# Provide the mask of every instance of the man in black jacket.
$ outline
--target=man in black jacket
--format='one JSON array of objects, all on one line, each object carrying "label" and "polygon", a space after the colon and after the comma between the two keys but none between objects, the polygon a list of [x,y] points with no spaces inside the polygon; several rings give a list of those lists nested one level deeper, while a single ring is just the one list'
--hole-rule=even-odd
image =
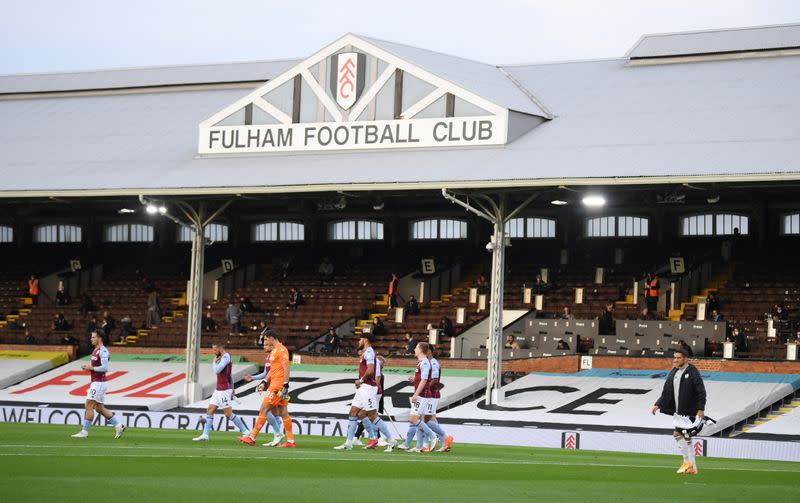
[{"label": "man in black jacket", "polygon": [[697,470],[694,449],[688,441],[692,437],[686,433],[704,422],[704,410],[706,402],[706,393],[704,384],[700,373],[696,367],[688,363],[686,351],[680,348],[675,350],[673,360],[674,367],[668,375],[660,397],[651,410],[652,414],[659,412],[673,415],[674,430],[673,435],[683,456],[683,463],[676,473],[682,474],[687,473],[696,474]]}]

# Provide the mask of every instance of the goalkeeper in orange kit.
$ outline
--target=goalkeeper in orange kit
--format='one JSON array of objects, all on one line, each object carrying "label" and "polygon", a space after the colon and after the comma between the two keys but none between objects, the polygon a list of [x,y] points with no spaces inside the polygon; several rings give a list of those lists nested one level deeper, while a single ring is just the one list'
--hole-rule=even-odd
[{"label": "goalkeeper in orange kit", "polygon": [[295,448],[292,420],[288,413],[290,365],[288,350],[278,339],[274,332],[268,332],[264,338],[265,346],[269,345],[272,349],[269,358],[270,367],[269,374],[259,386],[259,391],[266,390],[255,425],[249,435],[236,438],[240,442],[253,446],[258,435],[267,421],[267,413],[269,412],[282,419],[286,441],[276,446],[283,448]]}]

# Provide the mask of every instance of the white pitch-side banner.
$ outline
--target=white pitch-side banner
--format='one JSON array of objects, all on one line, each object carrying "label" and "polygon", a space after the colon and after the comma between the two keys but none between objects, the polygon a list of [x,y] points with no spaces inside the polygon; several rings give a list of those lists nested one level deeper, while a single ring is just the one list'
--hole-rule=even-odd
[{"label": "white pitch-side banner", "polygon": [[258,125],[199,127],[198,154],[255,153],[302,151],[321,151],[471,146],[501,145],[506,143],[507,134],[505,117],[491,116],[396,120]]},{"label": "white pitch-side banner", "polygon": [[10,385],[18,383],[24,380],[52,369],[54,366],[52,362],[48,360],[0,360],[0,389],[4,388]]},{"label": "white pitch-side banner", "polygon": [[[115,362],[112,354],[109,371],[106,376],[108,381],[108,390],[106,394],[106,404],[111,408],[122,405],[144,407],[150,410],[166,410],[183,405],[183,397],[186,365],[181,363],[143,362]],[[0,391],[0,402],[23,402],[53,404],[84,404],[90,383],[89,373],[81,370],[80,366],[88,363],[85,359],[75,361],[29,379]],[[210,396],[216,385],[216,377],[210,363],[201,363],[200,368],[200,382],[202,383],[204,396]],[[241,379],[245,374],[253,372],[256,368],[254,364],[234,364],[233,371],[234,381]]]},{"label": "white pitch-side banner", "polygon": [[[572,375],[550,375],[530,374],[504,387],[505,398],[498,407],[487,408],[482,400],[476,400],[444,411],[439,417],[484,421],[511,421],[535,424],[572,425],[578,427],[585,425],[626,428],[672,428],[672,417],[662,414],[652,415],[650,411],[660,395],[665,379],[666,372],[654,372],[659,378],[599,377]],[[783,382],[759,382],[704,379],[707,395],[706,413],[719,422],[715,425],[709,425],[702,431],[702,435],[709,435],[728,427],[756,413],[793,392],[793,385]]]},{"label": "white pitch-side banner", "polygon": [[[358,371],[354,367],[353,372],[291,371],[290,408],[291,413],[314,414],[347,414],[355,392],[354,381]],[[410,407],[410,398],[413,392],[413,385],[407,380],[410,374],[404,372],[399,374],[387,373],[384,396],[391,399],[387,408],[391,408],[392,412],[401,418],[406,418]],[[439,405],[443,407],[468,397],[485,388],[486,377],[457,377],[444,374]],[[258,411],[263,399],[263,395],[254,391],[258,383],[254,382],[236,388],[237,400],[234,404],[235,410]],[[208,399],[186,406],[192,409],[205,410],[208,404]]]},{"label": "white pitch-side banner", "polygon": [[[489,426],[469,424],[452,424],[442,421],[443,428],[457,440],[454,449],[461,443],[629,452],[674,455],[678,456],[677,448],[669,430],[665,430],[664,434],[642,434]],[[789,461],[800,461],[800,443],[790,442],[697,437],[693,439],[692,446],[698,456]],[[169,411],[165,412],[123,410],[116,410],[117,419],[132,428],[153,428],[186,430],[187,443],[202,428],[200,420],[204,412]],[[77,408],[18,406],[0,405],[0,422],[81,425],[84,410]],[[293,415],[293,430],[302,444],[302,435],[314,435],[341,437],[346,433],[347,419],[321,416]],[[238,431],[222,414],[216,414],[213,427],[212,442],[233,442]],[[392,425],[392,436],[403,437],[407,432],[407,423],[400,422]],[[254,424],[256,417],[253,412],[239,413],[249,427]],[[96,425],[105,425],[105,420],[98,415],[95,420]],[[331,438],[332,447],[341,441]],[[270,433],[268,425],[265,432]]]}]

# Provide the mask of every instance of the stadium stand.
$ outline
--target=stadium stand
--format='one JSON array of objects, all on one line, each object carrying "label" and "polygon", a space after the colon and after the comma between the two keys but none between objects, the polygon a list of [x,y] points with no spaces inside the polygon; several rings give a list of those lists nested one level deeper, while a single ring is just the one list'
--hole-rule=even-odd
[{"label": "stadium stand", "polygon": [[[224,323],[229,302],[237,303],[244,297],[249,299],[254,307],[253,311],[244,313],[242,320],[242,334],[229,335],[229,343],[233,347],[255,347],[259,331],[254,332],[249,329],[251,321],[265,321],[271,329],[282,335],[287,346],[293,350],[307,345],[316,339],[331,326],[338,326],[353,318],[359,318],[372,309],[378,297],[376,293],[384,287],[386,273],[365,271],[346,273],[322,284],[318,276],[311,274],[298,274],[283,278],[267,280],[257,280],[237,290],[227,298],[214,301],[207,301],[206,305],[220,325],[217,330],[218,336],[228,336],[230,327]],[[293,309],[286,308],[291,287],[303,293],[305,304]]]}]

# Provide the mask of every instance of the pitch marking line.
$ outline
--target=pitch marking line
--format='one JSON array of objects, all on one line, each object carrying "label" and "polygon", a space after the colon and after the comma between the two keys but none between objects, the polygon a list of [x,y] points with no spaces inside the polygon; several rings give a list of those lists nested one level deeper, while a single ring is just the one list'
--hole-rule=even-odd
[{"label": "pitch marking line", "polygon": [[[665,465],[623,464],[579,462],[573,463],[541,461],[470,460],[458,459],[453,460],[424,458],[404,458],[372,457],[368,460],[375,462],[387,462],[438,463],[467,464],[510,465],[540,466],[545,465],[568,466],[585,466],[615,468],[637,468],[660,469],[669,468]],[[156,456],[144,454],[73,454],[63,454],[68,457],[83,457],[87,458],[98,457],[135,458],[149,458],[162,457],[189,459],[215,459],[228,460],[237,459],[230,456],[187,455],[181,454],[166,456]],[[246,458],[240,458],[244,460],[258,459],[280,461],[325,461],[348,462],[363,462],[365,458],[319,457],[283,457],[253,456]],[[800,470],[753,469],[722,467],[704,467],[703,471],[734,471],[776,473],[800,473]],[[0,453],[0,457],[47,457],[52,458],[54,454],[36,453]]]}]

